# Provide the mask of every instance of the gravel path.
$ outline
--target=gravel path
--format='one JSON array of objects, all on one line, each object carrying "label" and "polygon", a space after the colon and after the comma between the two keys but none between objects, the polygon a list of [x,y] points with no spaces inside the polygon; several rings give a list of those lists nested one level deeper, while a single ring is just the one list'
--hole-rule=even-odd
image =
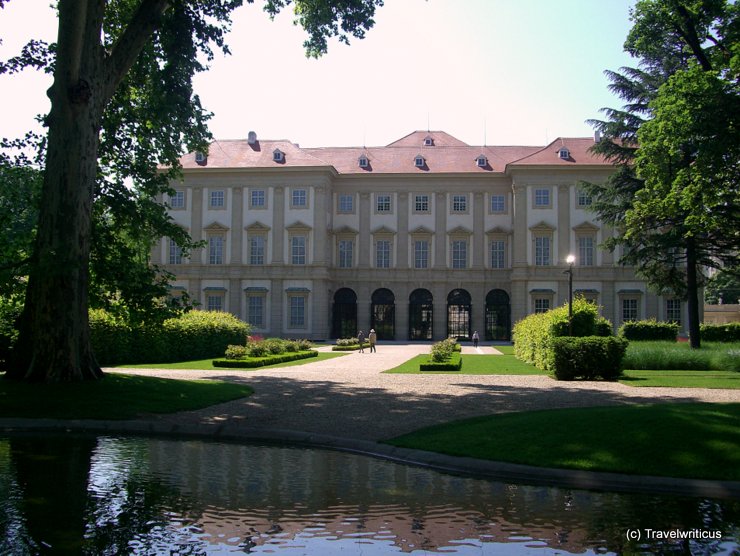
[{"label": "gravel path", "polygon": [[[109,371],[173,378],[210,378],[249,384],[256,391],[251,397],[195,411],[157,417],[153,419],[175,423],[211,424],[226,422],[249,430],[274,429],[305,432],[373,441],[390,438],[426,426],[474,416],[503,412],[557,408],[660,402],[740,402],[740,390],[665,388],[637,388],[610,382],[559,382],[544,376],[480,375],[424,375],[380,374],[421,353],[428,353],[429,344],[406,345],[379,345],[377,353],[353,353],[332,359],[290,367],[251,371],[218,370],[214,371],[180,370],[105,369]],[[463,347],[463,353],[477,353],[473,347]],[[477,351],[492,354],[494,350],[488,347]]]}]

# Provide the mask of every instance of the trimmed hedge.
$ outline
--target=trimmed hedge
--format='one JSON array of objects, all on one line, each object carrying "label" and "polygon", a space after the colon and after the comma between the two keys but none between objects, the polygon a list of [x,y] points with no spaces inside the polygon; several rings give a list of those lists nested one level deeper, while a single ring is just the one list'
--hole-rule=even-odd
[{"label": "trimmed hedge", "polygon": [[[552,343],[555,338],[567,336],[569,331],[568,314],[568,303],[562,306],[543,313],[532,314],[516,323],[513,330],[514,346],[514,353],[517,358],[546,371],[552,370],[549,366],[549,355],[552,348]],[[577,296],[573,301],[573,314],[572,325],[573,337],[602,336],[612,336],[612,326],[610,322],[598,315],[598,308],[593,304]]]},{"label": "trimmed hedge", "polygon": [[597,378],[602,378],[606,380],[614,380],[621,375],[623,368],[623,361],[629,341],[623,338],[589,336],[591,337],[558,337],[553,339],[552,348],[548,355],[548,366],[556,379],[561,380],[571,380],[578,379],[593,380]]},{"label": "trimmed hedge", "polygon": [[676,342],[679,330],[679,325],[675,323],[663,322],[659,322],[653,319],[627,322],[626,322],[619,328],[618,335],[630,341],[667,341]]},{"label": "trimmed hedge", "polygon": [[214,311],[191,311],[176,318],[166,320],[159,326],[133,326],[102,310],[90,310],[91,341],[97,360],[102,365],[173,362],[205,359],[223,355],[229,345],[242,343],[250,330],[250,326],[229,313]]},{"label": "trimmed hedge", "polygon": [[735,323],[717,324],[700,324],[700,337],[703,341],[726,342],[740,342],[740,322],[733,322]]},{"label": "trimmed hedge", "polygon": [[438,362],[430,360],[419,365],[419,370],[422,372],[431,372],[460,371],[462,366],[462,359],[459,352],[453,352],[449,358],[445,361]]},{"label": "trimmed hedge", "polygon": [[241,359],[215,359],[212,363],[214,367],[227,368],[254,368],[281,363],[310,358],[318,356],[318,351],[306,351],[287,353],[276,355],[270,355],[262,357],[252,357]]},{"label": "trimmed hedge", "polygon": [[[359,343],[348,345],[338,345],[332,346],[332,351],[344,352],[345,351],[356,351],[360,349]],[[363,343],[363,348],[369,348],[370,345],[368,341]]]}]

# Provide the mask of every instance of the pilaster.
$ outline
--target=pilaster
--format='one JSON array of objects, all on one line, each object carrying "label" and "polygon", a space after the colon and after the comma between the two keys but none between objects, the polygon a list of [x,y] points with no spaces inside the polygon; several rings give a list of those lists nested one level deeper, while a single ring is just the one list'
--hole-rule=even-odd
[{"label": "pilaster", "polygon": [[[273,242],[273,253],[272,260],[273,264],[282,264],[284,260],[285,217],[285,194],[284,187],[275,187],[273,190],[273,228],[272,232]],[[279,330],[282,331],[282,320],[272,321],[279,324]],[[282,288],[281,293],[280,305],[282,308]]]},{"label": "pilaster", "polygon": [[[571,230],[570,219],[570,187],[566,185],[560,185],[558,188],[558,205],[557,209],[558,213],[557,230],[558,250],[557,259],[553,258],[553,264],[556,260],[563,265],[568,254],[576,254],[571,250],[570,241]],[[577,261],[578,265],[581,262]]]},{"label": "pilaster", "polygon": [[527,239],[528,235],[527,218],[527,186],[514,184],[512,187],[514,200],[513,207],[513,223],[514,231],[512,239],[512,255],[513,267],[520,267],[527,266]]},{"label": "pilaster", "polygon": [[326,198],[326,188],[322,186],[314,188],[315,202],[314,221],[313,264],[318,265],[322,265],[326,264],[327,247],[327,221]]},{"label": "pilaster", "polygon": [[[440,269],[446,268],[447,264],[447,259],[446,255],[447,251],[447,195],[444,193],[437,193],[435,201],[435,216],[434,263],[433,268]],[[435,310],[435,320],[436,318],[436,308]],[[435,327],[435,336],[436,334],[436,325]]]},{"label": "pilaster", "polygon": [[473,196],[474,201],[473,206],[473,239],[471,248],[473,253],[472,262],[472,268],[477,269],[482,269],[485,265],[485,252],[484,225],[484,216],[486,208],[484,201],[485,197],[483,192],[475,192]]},{"label": "pilaster", "polygon": [[359,225],[358,252],[358,268],[370,268],[371,241],[370,230],[371,195],[367,192],[363,192],[358,196],[360,197],[359,210]]},{"label": "pilaster", "polygon": [[[242,244],[244,232],[243,229],[243,187],[233,187],[232,192],[231,239],[231,254],[230,263],[236,265],[242,264]],[[238,314],[238,310],[237,312],[233,314]]]},{"label": "pilaster", "polygon": [[[203,237],[203,189],[200,187],[194,187],[192,190],[191,217],[191,236],[194,242],[202,241]],[[192,250],[191,260],[197,264],[203,264],[203,248],[198,248]]]},{"label": "pilaster", "polygon": [[403,192],[398,194],[397,230],[396,241],[396,247],[395,268],[400,269],[405,269],[409,268],[409,254],[408,256],[409,244],[408,228],[409,218],[409,193]]}]

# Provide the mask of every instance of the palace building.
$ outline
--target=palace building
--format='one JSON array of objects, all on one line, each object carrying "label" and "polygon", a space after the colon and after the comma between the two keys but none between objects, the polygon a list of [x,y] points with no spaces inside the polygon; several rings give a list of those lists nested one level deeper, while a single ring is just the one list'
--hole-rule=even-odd
[{"label": "palace building", "polygon": [[530,313],[543,311],[568,301],[567,255],[574,254],[573,291],[600,305],[602,314],[617,326],[625,321],[652,317],[686,323],[684,303],[650,293],[631,268],[615,264],[617,256],[598,247],[612,232],[590,212],[591,199],[578,187],[581,181],[602,182],[615,168],[589,150],[597,138],[559,138],[545,146],[470,146],[442,131],[416,131],[384,147],[303,148],[286,140],[260,140],[252,131],[246,140],[213,141],[207,153],[190,153],[182,158],[183,176],[166,202],[173,219],[206,246],[184,258],[175,243],[164,237],[153,249],[152,260],[176,275],[173,293],[185,291],[205,309],[229,311],[251,324],[256,335],[319,339],[346,337],[374,328],[382,340],[435,340],[450,336],[469,338],[476,329],[485,340],[509,340],[513,323]]}]

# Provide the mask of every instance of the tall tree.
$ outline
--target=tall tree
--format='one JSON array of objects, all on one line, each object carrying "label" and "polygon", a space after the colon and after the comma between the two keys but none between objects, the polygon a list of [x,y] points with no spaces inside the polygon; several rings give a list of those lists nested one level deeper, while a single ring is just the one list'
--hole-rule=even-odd
[{"label": "tall tree", "polygon": [[594,208],[604,221],[615,226],[618,234],[607,243],[609,247],[624,246],[622,262],[635,265],[657,291],[676,294],[688,300],[689,326],[692,347],[699,347],[699,290],[703,281],[702,267],[733,264],[740,248],[737,205],[738,131],[740,120],[738,113],[738,7],[723,0],[640,0],[632,12],[633,25],[624,48],[641,61],[638,69],[623,68],[622,73],[611,72],[612,89],[629,103],[621,110],[606,110],[608,121],[594,122],[606,138],[595,149],[620,165],[618,172],[605,184],[586,186],[595,198]]},{"label": "tall tree", "polygon": [[[183,146],[205,149],[208,137],[206,126],[207,117],[192,89],[192,74],[205,69],[198,55],[212,60],[214,46],[228,52],[225,40],[232,12],[243,0],[58,0],[58,41],[52,50],[54,82],[48,93],[52,109],[47,117],[48,133],[38,224],[18,342],[13,351],[7,377],[35,381],[56,382],[99,378],[103,375],[91,349],[88,317],[91,243],[96,200],[108,197],[107,206],[121,209],[107,216],[131,223],[145,217],[164,218],[148,201],[180,170],[177,161]],[[337,36],[346,43],[349,34],[360,38],[373,24],[372,16],[382,0],[294,0],[296,19],[308,32],[307,54],[317,56],[326,50],[328,37]],[[33,49],[4,67],[34,65],[47,51],[38,56]],[[292,2],[287,0],[266,0],[265,10],[272,15]],[[124,184],[124,178],[133,178],[147,195],[131,196]],[[169,172],[156,174],[157,164],[170,168]]]}]

